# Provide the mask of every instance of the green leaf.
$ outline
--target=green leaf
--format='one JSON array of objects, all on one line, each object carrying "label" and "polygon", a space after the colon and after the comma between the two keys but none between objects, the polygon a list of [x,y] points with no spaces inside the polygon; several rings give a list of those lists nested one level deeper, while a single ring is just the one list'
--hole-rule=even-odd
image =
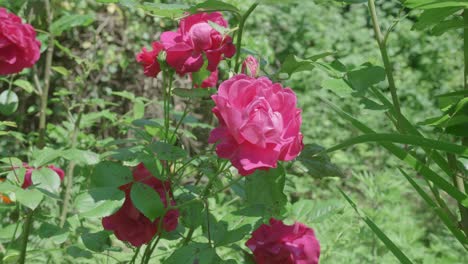
[{"label": "green leaf", "polygon": [[450,30],[462,28],[464,27],[464,23],[463,18],[459,17],[453,17],[452,19],[446,20],[441,22],[432,28],[431,33],[432,34],[436,36],[439,36],[446,32]]},{"label": "green leaf", "polygon": [[77,246],[71,246],[66,249],[66,253],[74,258],[82,258],[91,259],[93,256],[91,252],[87,250],[81,248]]},{"label": "green leaf", "polygon": [[201,86],[202,82],[210,76],[211,72],[207,70],[208,64],[208,60],[205,60],[203,65],[200,69],[200,70],[191,74],[193,84],[196,85]]},{"label": "green leaf", "polygon": [[[210,222],[209,226],[210,230],[210,235],[215,247],[221,247],[226,246],[239,241],[243,239],[246,235],[250,234],[251,230],[251,225],[245,224],[239,227],[229,230],[229,226],[230,222],[226,221],[218,221],[210,214]],[[208,236],[208,232],[207,231],[208,227],[206,224],[203,226],[205,235]]]},{"label": "green leaf", "polygon": [[52,66],[51,68],[55,71],[62,75],[63,76],[67,77],[70,73],[65,67],[59,66]]},{"label": "green leaf", "polygon": [[403,170],[399,168],[400,171],[415,189],[427,204],[428,206],[432,208],[446,226],[456,238],[462,245],[466,249],[468,249],[468,240],[466,236],[462,233],[458,227],[446,213],[442,208],[438,207],[434,201],[430,197],[408,174]]},{"label": "green leaf", "polygon": [[[392,104],[382,93],[382,92],[374,87],[371,87],[371,89],[383,104],[389,108],[389,111],[395,118],[400,120],[401,124],[405,131],[407,131],[411,134],[418,136],[424,137],[418,130],[415,126],[414,126],[402,115],[396,112],[396,110]],[[438,151],[434,151],[430,148],[422,148],[426,153],[426,155],[431,156],[433,161],[451,178],[453,173],[446,160]],[[364,125],[358,128],[365,133],[376,133]],[[340,114],[346,119],[351,120],[349,115],[345,114],[344,115]],[[332,106],[336,111],[337,107]],[[352,121],[354,125],[357,122]],[[364,130],[361,129],[364,128]]]},{"label": "green leaf", "polygon": [[[188,228],[194,229],[200,226],[206,218],[206,214],[204,212],[204,205],[201,201],[197,201],[191,203],[186,206],[184,206],[179,209],[181,218],[181,224]],[[195,199],[195,196],[188,193],[183,193],[177,200],[182,204],[185,202]]]},{"label": "green leaf", "polygon": [[344,176],[341,171],[336,165],[334,165],[331,161],[329,157],[322,152],[326,149],[318,145],[314,144],[306,144],[298,159],[307,169],[309,174],[314,177],[340,176]]},{"label": "green leaf", "polygon": [[438,140],[434,140],[412,135],[405,135],[393,133],[381,133],[383,134],[370,133],[345,140],[345,141],[337,145],[326,150],[327,153],[331,152],[351,146],[357,144],[371,142],[389,142],[396,143],[405,144],[429,148],[447,152],[452,153],[463,156],[468,157],[468,148],[463,146],[451,143]]},{"label": "green leaf", "polygon": [[354,90],[350,87],[350,86],[345,80],[340,78],[341,79],[330,78],[332,79],[325,79],[321,84],[321,86],[325,88],[330,90],[340,97],[344,98],[352,94]]},{"label": "green leaf", "polygon": [[31,209],[32,210],[36,209],[44,197],[44,194],[39,191],[36,189],[31,189],[29,188],[25,190],[18,188],[16,192],[15,193],[17,201],[21,204]]},{"label": "green leaf", "polygon": [[0,113],[7,116],[13,114],[17,109],[19,104],[19,100],[17,94],[10,90],[6,90],[1,93],[0,94]]},{"label": "green leaf", "polygon": [[399,248],[399,247],[394,244],[382,231],[370,218],[362,214],[358,209],[355,203],[340,189],[339,190],[340,192],[356,212],[369,227],[374,233],[385,245],[394,255],[400,262],[400,263],[407,264],[412,264],[412,262]]},{"label": "green leaf", "polygon": [[74,201],[74,205],[77,210],[82,217],[101,217],[110,215],[120,208],[123,202],[124,202],[125,194],[124,192],[116,188],[112,187],[106,187],[104,188],[99,188],[91,189],[79,194]]},{"label": "green leaf", "polygon": [[292,75],[294,73],[305,71],[309,71],[313,69],[315,66],[315,60],[307,59],[301,59],[296,56],[291,54],[292,55],[288,55],[282,64],[280,69],[278,73],[281,74],[287,74],[287,78],[284,79],[289,79]]},{"label": "green leaf", "polygon": [[180,97],[189,98],[199,98],[208,97],[216,93],[217,90],[213,88],[193,89],[175,88],[172,93]]},{"label": "green leaf", "polygon": [[45,167],[33,170],[31,178],[33,183],[38,189],[42,189],[54,194],[58,193],[58,191],[60,187],[61,180],[59,176],[56,172],[49,168],[43,168]]},{"label": "green leaf", "polygon": [[19,238],[22,232],[22,225],[17,223],[11,223],[13,224],[6,225],[2,225],[0,229],[0,241],[10,242],[11,238],[12,240],[13,235],[15,235],[15,239]]},{"label": "green leaf", "polygon": [[135,119],[139,119],[144,117],[145,110],[145,106],[144,102],[140,99],[136,99],[134,102],[133,109],[133,118]]},{"label": "green leaf", "polygon": [[240,13],[239,9],[236,7],[230,4],[226,3],[222,1],[214,0],[208,0],[197,4],[189,9],[187,10],[191,13],[207,12],[220,11],[227,11],[236,13]]},{"label": "green leaf", "polygon": [[365,94],[366,90],[370,87],[376,84],[385,80],[386,76],[384,68],[367,63],[362,65],[357,69],[351,71],[347,73],[347,79],[353,88],[357,91],[359,95]]},{"label": "green leaf", "polygon": [[134,182],[131,188],[130,196],[133,203],[136,208],[149,219],[153,222],[157,218],[165,214],[165,208],[163,203],[158,193],[154,189],[147,185],[139,182]]},{"label": "green leaf", "polygon": [[148,126],[151,127],[155,127],[159,128],[164,127],[161,124],[154,120],[148,119],[139,119],[132,121],[132,123],[135,126],[140,127],[144,127]]},{"label": "green leaf", "polygon": [[149,145],[149,148],[156,154],[158,159],[163,160],[173,161],[187,157],[187,153],[182,149],[180,147],[174,146],[164,142],[156,142]]},{"label": "green leaf", "polygon": [[82,150],[76,149],[69,149],[62,152],[62,157],[70,161],[73,161],[81,165],[94,165],[98,163],[99,163],[99,155],[91,151]]},{"label": "green leaf", "polygon": [[[267,210],[274,214],[280,214],[287,202],[287,197],[283,192],[285,184],[285,170],[280,166],[278,168],[266,170],[257,170],[252,174],[247,176],[245,182],[245,186],[246,200],[249,205],[260,205],[265,206]],[[259,186],[261,186],[261,191],[259,191]]]},{"label": "green leaf", "polygon": [[33,86],[29,81],[25,80],[17,79],[19,80],[14,81],[13,84],[14,85],[19,87],[26,91],[26,92],[30,94],[34,91],[34,87]]},{"label": "green leaf", "polygon": [[115,162],[108,161],[104,161],[96,165],[91,175],[91,182],[97,187],[118,187],[126,184],[134,180],[130,168],[127,167]]},{"label": "green leaf", "polygon": [[[450,183],[436,173],[415,157],[413,153],[408,152],[405,150],[391,143],[385,142],[380,142],[380,145],[384,147],[394,155],[417,171],[428,180],[432,182],[439,188],[445,191],[452,197],[460,203],[466,207],[468,207],[468,199],[467,195],[461,192],[457,189]],[[362,132],[370,134],[375,132],[364,124],[326,100],[322,99],[324,101],[339,115],[346,120],[350,121],[352,125],[362,131]],[[433,159],[437,162],[436,156],[437,152],[431,152]],[[448,169],[444,166],[440,166],[442,169]],[[448,175],[452,175],[449,168]]]},{"label": "green leaf", "polygon": [[65,242],[67,240],[69,233],[66,229],[58,227],[59,226],[52,224],[43,222],[37,231],[37,235],[42,239],[46,239],[49,241],[51,241],[56,244],[61,244]]},{"label": "green leaf", "polygon": [[457,7],[468,8],[468,0],[406,0],[403,4],[409,8],[416,9],[431,9],[438,8],[453,7]]},{"label": "green leaf", "polygon": [[93,15],[87,14],[88,15],[71,14],[67,14],[54,21],[51,26],[51,33],[57,36],[61,35],[64,31],[66,31],[71,28],[79,26],[87,26],[94,22],[95,19]]},{"label": "green leaf", "polygon": [[453,14],[462,9],[461,7],[447,7],[445,8],[441,8],[425,10],[424,11],[419,17],[417,22],[413,25],[413,29],[418,30],[424,30],[432,27],[436,25],[442,21],[449,16]]},{"label": "green leaf", "polygon": [[336,0],[336,1],[345,3],[350,4],[354,4],[365,3],[369,0]]},{"label": "green leaf", "polygon": [[111,241],[109,237],[109,233],[106,231],[99,231],[101,232],[91,233],[85,233],[81,235],[81,239],[86,247],[86,248],[96,252],[102,252],[111,247]]},{"label": "green leaf", "polygon": [[150,12],[151,14],[156,16],[172,18],[173,19],[182,16],[188,7],[187,5],[181,4],[175,4],[157,3],[145,2],[141,5],[139,5],[139,7],[146,11]]},{"label": "green leaf", "polygon": [[333,216],[342,211],[343,207],[342,203],[336,200],[323,200],[325,201],[317,200],[312,200],[302,199],[292,205],[288,214],[288,217],[296,221],[306,223],[319,223]]},{"label": "green leaf", "polygon": [[195,263],[211,264],[215,264],[220,263],[220,259],[216,252],[215,248],[209,247],[211,246],[207,244],[195,243],[191,243],[191,244],[177,248],[169,257],[164,263],[167,264]]},{"label": "green leaf", "polygon": [[63,151],[45,147],[47,148],[41,149],[34,149],[32,153],[32,161],[29,163],[34,167],[40,167],[48,164],[62,156],[62,152]]}]

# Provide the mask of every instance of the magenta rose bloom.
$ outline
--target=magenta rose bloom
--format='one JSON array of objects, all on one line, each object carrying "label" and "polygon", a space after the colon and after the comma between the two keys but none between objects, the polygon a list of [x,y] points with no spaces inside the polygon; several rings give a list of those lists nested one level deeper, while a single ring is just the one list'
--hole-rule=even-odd
[{"label": "magenta rose bloom", "polygon": [[[207,88],[216,87],[218,80],[218,70],[215,71],[210,73],[210,75],[204,80],[203,81],[200,86],[196,84],[194,84],[194,87],[197,88],[201,87],[202,88]],[[192,76],[190,73],[190,77],[192,80]]]},{"label": "magenta rose bloom", "polygon": [[257,77],[258,72],[259,64],[255,57],[248,55],[245,59],[242,65],[242,73],[252,77]]},{"label": "magenta rose bloom", "polygon": [[[23,166],[26,170],[23,183],[21,187],[24,189],[25,189],[32,185],[33,184],[32,179],[32,175],[33,171],[38,169],[40,168],[35,168],[30,166],[26,163],[23,163]],[[63,170],[53,165],[50,165],[46,167],[52,170],[59,176],[60,180],[63,180],[65,174]]]},{"label": "magenta rose bloom", "polygon": [[213,110],[219,121],[218,127],[211,131],[209,143],[217,143],[216,152],[219,157],[231,160],[233,166],[237,168],[240,174],[245,176],[259,169],[276,168],[278,160],[287,161],[294,159],[303,148],[302,136],[300,132],[301,120],[301,110],[296,107],[296,96],[290,88],[283,88],[281,84],[271,82],[267,77],[254,78],[239,74],[220,84],[217,94],[211,96],[216,105]]},{"label": "magenta rose bloom", "polygon": [[[160,218],[151,221],[138,210],[133,204],[130,197],[130,190],[133,183],[131,183],[118,187],[125,192],[125,200],[121,208],[112,215],[102,218],[102,224],[104,229],[113,231],[116,236],[119,240],[128,242],[134,246],[138,247],[149,242],[158,232],[158,227]],[[156,178],[140,163],[135,169],[133,173],[134,180],[145,184],[149,186],[159,193],[161,200],[166,207],[170,204],[175,205],[170,187],[170,181],[163,182]],[[175,230],[177,227],[179,214],[178,210],[170,210],[163,216],[162,229],[168,232]],[[170,201],[166,201],[166,192],[169,192]]]},{"label": "magenta rose bloom", "polygon": [[301,223],[296,222],[293,226],[285,225],[282,221],[271,218],[270,225],[263,224],[256,230],[252,233],[252,237],[246,242],[246,246],[253,252],[256,264],[319,264],[320,248],[319,242],[315,236],[314,231],[310,228]]},{"label": "magenta rose bloom", "polygon": [[157,75],[161,70],[158,60],[158,55],[163,49],[163,45],[159,42],[154,42],[153,41],[152,46],[153,49],[149,51],[144,47],[143,47],[141,52],[136,55],[136,60],[143,66],[144,70],[144,74],[149,77],[156,77]]},{"label": "magenta rose bloom", "polygon": [[208,61],[207,69],[212,72],[216,70],[219,63],[223,58],[231,58],[235,53],[235,47],[230,36],[224,36],[212,27],[207,21],[210,21],[224,27],[228,27],[227,21],[225,20],[220,12],[214,12],[212,13],[200,13],[188,16],[181,20],[177,32],[168,31],[161,34],[161,41],[167,53],[167,63],[181,75],[186,73],[199,71],[204,64],[203,57],[205,55]]},{"label": "magenta rose bloom", "polygon": [[12,74],[20,72],[25,68],[31,67],[36,63],[40,56],[40,47],[41,43],[36,39],[36,33],[34,29],[31,25],[23,23],[20,17],[8,12],[5,8],[0,8],[0,75]]}]

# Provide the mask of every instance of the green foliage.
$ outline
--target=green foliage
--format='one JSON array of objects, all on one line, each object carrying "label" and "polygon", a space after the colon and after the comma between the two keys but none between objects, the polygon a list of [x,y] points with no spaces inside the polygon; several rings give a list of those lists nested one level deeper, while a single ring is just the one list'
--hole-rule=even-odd
[{"label": "green foliage", "polygon": [[147,185],[139,182],[132,183],[130,194],[131,199],[135,207],[141,212],[149,219],[152,221],[161,216],[165,214],[164,205],[158,193]]},{"label": "green foliage", "polygon": [[[13,199],[13,204],[1,204],[0,242],[7,250],[0,255],[4,263],[17,263],[24,212],[36,209],[27,261],[37,263],[121,263],[130,261],[134,253],[130,246],[121,242],[102,229],[101,218],[114,213],[123,203],[125,195],[118,187],[133,181],[131,168],[142,161],[156,178],[172,181],[174,197],[180,216],[177,230],[161,236],[150,263],[157,258],[166,263],[251,263],[244,242],[253,230],[272,216],[289,222],[300,221],[314,228],[322,247],[321,263],[397,263],[391,251],[399,253],[396,245],[416,263],[461,263],[467,260],[463,235],[451,215],[441,208],[430,186],[436,186],[443,198],[451,196],[462,203],[466,197],[453,187],[449,167],[442,152],[454,153],[461,169],[466,149],[454,144],[466,131],[466,93],[452,92],[462,84],[460,15],[466,1],[405,1],[404,6],[423,10],[407,12],[398,1],[376,1],[382,29],[393,28],[387,42],[403,112],[406,117],[402,122],[405,133],[401,135],[384,116],[395,116],[395,110],[390,102],[385,73],[373,35],[365,0],[263,1],[246,22],[241,55],[254,54],[261,60],[261,74],[280,79],[297,94],[302,113],[305,149],[296,161],[240,179],[218,159],[205,141],[212,126],[209,99],[216,89],[191,89],[187,79],[176,77],[173,91],[175,108],[170,111],[169,138],[174,133],[172,140],[166,139],[162,108],[162,79],[144,77],[134,58],[144,45],[148,47],[162,31],[171,30],[186,11],[193,12],[221,10],[229,20],[230,32],[237,34],[238,18],[253,2],[243,0],[187,2],[109,0],[81,1],[53,1],[55,48],[53,56],[50,99],[47,104],[46,149],[35,149],[37,139],[38,93],[43,85],[44,59],[35,68],[1,81],[0,112],[3,116],[0,125],[2,155],[19,159],[2,158],[0,192]],[[138,209],[153,220],[163,215],[164,209],[158,193],[133,182],[131,195]],[[42,32],[48,31],[44,8],[41,4],[21,0],[1,2],[3,6],[20,14]],[[43,169],[36,171],[31,188],[23,190],[20,186],[25,169],[10,170],[13,165],[21,167],[22,161]],[[348,193],[368,218],[363,222],[351,207],[344,206],[338,187]],[[53,163],[66,171],[65,181],[61,182],[45,168]],[[228,79],[233,61],[228,60],[220,65],[220,81]],[[60,214],[67,191],[69,195],[69,211],[62,222]],[[47,35],[40,33],[44,58],[48,46]],[[327,147],[339,145],[340,150],[330,153],[313,142]],[[447,208],[453,212],[457,210],[456,201],[448,199]],[[17,96],[16,101],[4,96],[9,89]],[[185,105],[191,113],[182,118]],[[409,172],[401,176],[397,168],[402,168]],[[184,243],[191,231],[194,235]]]}]

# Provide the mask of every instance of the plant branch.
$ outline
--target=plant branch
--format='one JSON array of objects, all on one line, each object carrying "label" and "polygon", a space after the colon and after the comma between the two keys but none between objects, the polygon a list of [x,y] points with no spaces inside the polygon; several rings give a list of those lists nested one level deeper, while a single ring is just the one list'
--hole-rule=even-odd
[{"label": "plant branch", "polygon": [[46,57],[45,65],[44,78],[44,85],[42,91],[40,95],[39,128],[39,138],[37,146],[42,149],[45,145],[46,116],[49,89],[50,87],[50,81],[51,69],[54,47],[54,36],[51,32],[51,28],[53,16],[49,0],[45,0],[44,2],[47,16],[48,30],[49,31],[48,46]]},{"label": "plant branch", "polygon": [[400,120],[401,112],[399,100],[397,94],[393,73],[393,68],[390,62],[387,51],[386,46],[386,37],[382,34],[377,16],[374,0],[368,0],[368,4],[369,10],[371,17],[376,40],[378,44],[383,62],[391,94],[393,104],[397,113],[397,120]]},{"label": "plant branch", "polygon": [[[61,213],[60,220],[60,227],[63,227],[65,223],[67,215],[71,191],[73,184],[73,172],[76,165],[75,161],[71,161],[67,169],[66,176],[66,186]],[[79,129],[82,117],[82,114],[84,110],[84,105],[82,104],[80,108],[79,113],[74,125],[74,129],[72,135],[72,137],[71,148],[75,148],[77,144],[77,141]]]},{"label": "plant branch", "polygon": [[32,225],[33,219],[34,210],[30,210],[27,214],[24,224],[24,228],[23,232],[22,241],[18,263],[23,264],[25,263],[26,257],[27,247],[29,236],[30,230]]},{"label": "plant branch", "polygon": [[256,1],[255,3],[251,5],[249,9],[246,12],[240,19],[239,26],[239,30],[237,34],[236,51],[235,62],[235,66],[234,70],[237,74],[238,70],[239,72],[240,62],[241,45],[243,32],[245,22],[249,16],[259,4]]}]

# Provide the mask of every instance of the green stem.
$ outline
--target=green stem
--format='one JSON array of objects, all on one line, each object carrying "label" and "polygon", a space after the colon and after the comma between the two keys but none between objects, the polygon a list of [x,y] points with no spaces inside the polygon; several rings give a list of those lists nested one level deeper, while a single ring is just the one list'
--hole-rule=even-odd
[{"label": "green stem", "polygon": [[240,62],[241,45],[243,32],[245,22],[250,14],[251,14],[258,5],[256,1],[246,12],[240,19],[239,26],[239,30],[237,34],[236,52],[235,63],[235,67],[234,69],[236,73],[239,72]]},{"label": "green stem", "polygon": [[[453,178],[454,185],[463,193],[465,193],[465,190],[463,178],[459,177],[457,172],[459,171],[458,169],[457,162],[456,158],[454,154],[447,153],[447,157],[449,164],[449,165],[454,173]],[[468,236],[468,208],[464,207],[462,204],[458,203],[458,205],[460,213],[461,221],[460,220],[460,225],[465,234]]]},{"label": "green stem", "polygon": [[20,256],[18,262],[18,263],[23,264],[25,263],[26,258],[27,246],[30,232],[33,220],[33,216],[34,212],[35,211],[31,210],[27,213],[25,221],[24,226],[22,241],[20,252]]},{"label": "green stem", "polygon": [[46,57],[45,65],[44,78],[44,86],[40,95],[39,125],[39,137],[37,146],[42,149],[45,145],[46,116],[49,89],[50,85],[50,79],[52,62],[54,47],[54,36],[51,32],[51,28],[53,17],[49,0],[45,0],[44,2],[47,16],[47,20],[49,33],[48,46]]},{"label": "green stem", "polygon": [[183,113],[180,119],[176,125],[176,126],[172,135],[170,139],[170,141],[171,143],[174,139],[177,133],[178,129],[187,115],[188,113],[188,102],[187,105],[186,105]]},{"label": "green stem", "polygon": [[[169,80],[164,82],[164,88],[163,86],[164,92],[164,116],[165,132],[165,136],[166,142],[170,144],[169,140],[169,136],[170,116],[170,106],[171,94],[173,78],[173,74],[171,73],[166,72],[164,78],[169,78]],[[168,84],[166,88],[166,86],[167,82]]]},{"label": "green stem", "polygon": [[[468,9],[464,9],[463,15],[464,25],[464,89],[468,91]],[[455,157],[453,157],[454,161],[453,161],[456,171],[455,169],[454,183],[461,192],[466,193],[465,186],[465,182],[462,176],[463,171],[458,170]],[[461,225],[464,232],[468,237],[468,208],[461,205],[459,205],[460,212],[461,218]],[[462,140],[462,145],[468,147],[468,137],[464,137]],[[451,163],[449,159],[449,164]]]},{"label": "green stem", "polygon": [[378,44],[383,62],[388,82],[394,107],[397,113],[397,120],[400,120],[401,112],[399,100],[397,94],[396,87],[393,74],[393,68],[390,62],[387,51],[384,37],[381,31],[378,20],[377,16],[376,11],[374,0],[368,0],[368,5],[371,17],[376,40]]},{"label": "green stem", "polygon": [[142,247],[138,247],[135,252],[134,257],[133,255],[131,262],[130,260],[129,264],[134,264],[141,248]]},{"label": "green stem", "polygon": [[[63,227],[65,223],[68,211],[69,202],[72,188],[73,184],[73,173],[76,163],[73,161],[71,161],[67,169],[66,178],[66,185],[62,208],[61,212],[60,223],[60,227]],[[77,144],[77,139],[83,111],[84,111],[84,105],[81,105],[78,116],[75,122],[73,131],[72,136],[71,148],[75,148]]]},{"label": "green stem", "polygon": [[192,237],[195,230],[194,228],[190,228],[185,239],[183,244],[184,246],[188,244],[191,240]]}]

